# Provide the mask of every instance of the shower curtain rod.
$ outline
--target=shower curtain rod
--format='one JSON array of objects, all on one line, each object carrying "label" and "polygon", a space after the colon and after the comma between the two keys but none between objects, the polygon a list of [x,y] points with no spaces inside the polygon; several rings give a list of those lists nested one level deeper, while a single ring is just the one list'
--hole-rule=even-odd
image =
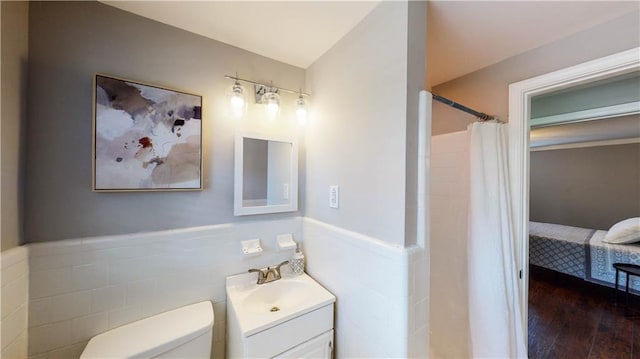
[{"label": "shower curtain rod", "polygon": [[471,114],[475,116],[483,121],[494,120],[498,120],[495,117],[482,112],[477,111],[456,102],[438,95],[432,94],[433,99],[452,107],[453,107],[467,113]]}]

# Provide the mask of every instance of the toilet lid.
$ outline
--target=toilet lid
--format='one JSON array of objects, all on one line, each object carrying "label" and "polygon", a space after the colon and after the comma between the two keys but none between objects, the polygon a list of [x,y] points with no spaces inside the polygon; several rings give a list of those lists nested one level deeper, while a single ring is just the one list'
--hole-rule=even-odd
[{"label": "toilet lid", "polygon": [[92,338],[85,348],[80,358],[84,359],[95,358],[118,358],[153,357],[165,352],[190,341],[211,330],[214,323],[214,315],[211,301],[205,301],[166,312],[113,329]]}]

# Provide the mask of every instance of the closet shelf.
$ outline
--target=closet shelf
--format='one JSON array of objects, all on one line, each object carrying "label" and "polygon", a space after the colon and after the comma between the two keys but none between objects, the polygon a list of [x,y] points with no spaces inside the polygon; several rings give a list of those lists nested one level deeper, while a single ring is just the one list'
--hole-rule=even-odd
[{"label": "closet shelf", "polygon": [[640,114],[640,101],[628,103],[578,111],[549,116],[534,118],[530,119],[530,124],[531,128],[537,128],[557,125],[571,123],[596,120],[638,114]]}]

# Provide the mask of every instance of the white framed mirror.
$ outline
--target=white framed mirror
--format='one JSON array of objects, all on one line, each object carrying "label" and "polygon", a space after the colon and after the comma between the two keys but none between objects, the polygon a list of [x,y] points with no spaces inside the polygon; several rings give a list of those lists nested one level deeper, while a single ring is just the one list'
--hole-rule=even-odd
[{"label": "white framed mirror", "polygon": [[238,216],[298,211],[298,146],[295,140],[288,138],[276,138],[247,133],[237,133],[235,140],[235,166],[234,189],[234,215]]}]

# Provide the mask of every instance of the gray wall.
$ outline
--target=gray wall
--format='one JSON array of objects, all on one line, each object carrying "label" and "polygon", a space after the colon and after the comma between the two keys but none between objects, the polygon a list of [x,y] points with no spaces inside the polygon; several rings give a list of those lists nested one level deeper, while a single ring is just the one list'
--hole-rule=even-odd
[{"label": "gray wall", "polygon": [[640,216],[640,144],[621,145],[531,152],[530,191],[530,219],[534,221],[605,230],[617,222],[627,218]]},{"label": "gray wall", "polygon": [[[451,81],[433,86],[433,92],[463,104],[476,110],[497,116],[504,121],[508,120],[508,84],[523,80],[632,48],[640,46],[640,35],[637,31],[640,27],[640,15],[637,11],[606,23],[594,27],[524,53]],[[460,123],[454,127],[444,118],[434,117],[432,130],[434,135],[465,130],[468,123]],[[428,71],[436,71],[439,69],[430,67]]]},{"label": "gray wall", "polygon": [[468,125],[477,120],[474,116],[437,101],[433,101],[432,106],[432,126],[433,136],[466,130]]},{"label": "gray wall", "polygon": [[17,246],[23,242],[23,220],[22,216],[25,143],[24,129],[26,125],[27,109],[26,105],[27,93],[28,30],[28,3],[1,1],[1,8],[1,71],[1,136],[1,190],[1,247],[2,251]]},{"label": "gray wall", "polygon": [[[392,244],[403,246],[405,242],[406,127],[407,121],[407,46],[408,2],[381,2],[367,17],[307,69],[307,82],[313,95],[312,110],[308,131],[313,134],[306,137],[306,216],[339,227],[373,237]],[[329,185],[340,185],[339,209],[328,208]]]},{"label": "gray wall", "polygon": [[[243,121],[233,120],[224,92],[233,84],[222,75],[237,73],[244,77],[288,88],[304,88],[304,70],[113,8],[97,2],[32,2],[30,6],[29,49],[29,106],[27,140],[25,235],[28,242],[55,240],[87,236],[129,233],[242,221],[256,220],[251,216],[233,218],[233,142],[236,129],[268,132],[289,131],[284,125],[265,125],[260,111],[251,111]],[[203,164],[204,190],[189,192],[118,193],[95,193],[91,191],[92,103],[92,75],[97,72],[183,90],[203,96]],[[282,116],[294,115],[284,105],[296,100],[283,95]],[[260,220],[295,216],[299,213],[260,216]]]}]

